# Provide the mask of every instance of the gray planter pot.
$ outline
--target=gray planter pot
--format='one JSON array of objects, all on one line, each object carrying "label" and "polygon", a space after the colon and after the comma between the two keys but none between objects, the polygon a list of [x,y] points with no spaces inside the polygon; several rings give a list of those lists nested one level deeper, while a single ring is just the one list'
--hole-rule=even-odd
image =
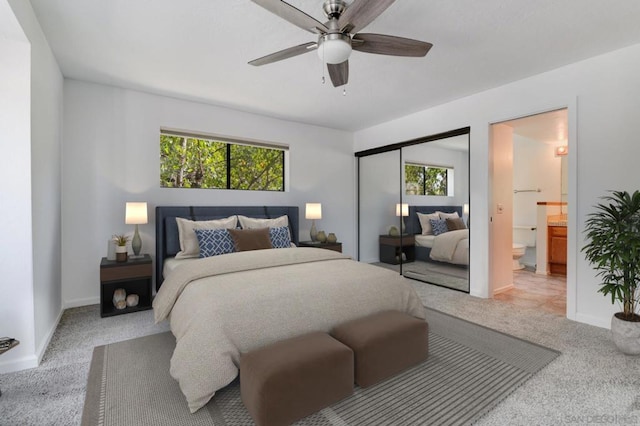
[{"label": "gray planter pot", "polygon": [[621,320],[614,315],[611,322],[611,331],[614,343],[622,353],[629,355],[640,355],[640,322],[633,322]]}]

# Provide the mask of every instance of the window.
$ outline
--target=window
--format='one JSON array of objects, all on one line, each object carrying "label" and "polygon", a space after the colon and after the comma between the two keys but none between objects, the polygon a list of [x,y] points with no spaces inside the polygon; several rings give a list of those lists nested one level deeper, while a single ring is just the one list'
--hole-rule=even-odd
[{"label": "window", "polygon": [[405,166],[405,195],[412,195],[447,196],[453,196],[453,183],[454,169],[449,167],[426,165],[406,163]]},{"label": "window", "polygon": [[274,191],[285,191],[285,154],[288,148],[273,145],[177,132],[178,131],[161,130],[160,139],[160,186],[168,188],[205,188]]}]

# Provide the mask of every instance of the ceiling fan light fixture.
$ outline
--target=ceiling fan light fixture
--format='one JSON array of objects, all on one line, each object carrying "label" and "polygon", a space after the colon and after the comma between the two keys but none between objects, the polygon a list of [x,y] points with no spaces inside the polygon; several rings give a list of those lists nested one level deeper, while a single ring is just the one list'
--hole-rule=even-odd
[{"label": "ceiling fan light fixture", "polygon": [[324,62],[330,64],[339,64],[348,60],[352,50],[350,37],[347,35],[339,33],[330,33],[320,36],[318,43],[318,57]]}]

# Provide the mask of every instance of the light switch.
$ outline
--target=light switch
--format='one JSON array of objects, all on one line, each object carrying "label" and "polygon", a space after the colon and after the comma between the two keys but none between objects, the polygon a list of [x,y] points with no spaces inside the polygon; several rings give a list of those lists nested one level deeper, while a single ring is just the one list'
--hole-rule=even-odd
[{"label": "light switch", "polygon": [[497,213],[499,214],[503,214],[504,212],[504,205],[500,203],[498,203],[497,206]]}]

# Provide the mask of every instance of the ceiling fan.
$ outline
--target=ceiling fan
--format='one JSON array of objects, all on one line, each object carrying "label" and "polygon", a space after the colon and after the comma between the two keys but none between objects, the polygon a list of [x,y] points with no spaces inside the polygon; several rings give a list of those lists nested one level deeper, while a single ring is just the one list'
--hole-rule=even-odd
[{"label": "ceiling fan", "polygon": [[355,0],[349,5],[342,0],[325,0],[323,7],[328,21],[324,24],[291,5],[281,0],[251,0],[255,3],[293,24],[305,30],[318,35],[318,41],[303,44],[282,50],[249,62],[250,65],[259,66],[275,62],[316,50],[321,60],[326,63],[333,85],[337,87],[347,84],[349,71],[348,59],[353,49],[362,52],[396,56],[419,57],[425,56],[432,47],[431,43],[394,36],[357,32],[369,24],[390,6],[396,0]]}]

